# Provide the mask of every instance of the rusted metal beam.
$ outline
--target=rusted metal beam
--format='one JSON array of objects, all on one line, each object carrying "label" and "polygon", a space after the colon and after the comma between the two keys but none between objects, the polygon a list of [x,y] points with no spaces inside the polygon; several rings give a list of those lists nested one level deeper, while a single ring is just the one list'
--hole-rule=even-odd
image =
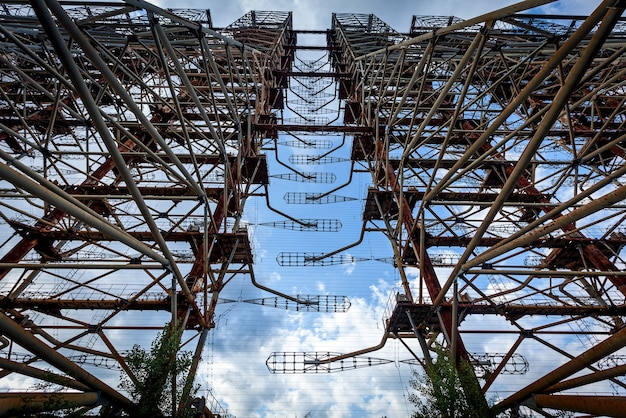
[{"label": "rusted metal beam", "polygon": [[618,396],[592,396],[570,395],[554,395],[536,394],[528,404],[530,406],[536,406],[542,408],[546,408],[576,412],[590,414],[594,416],[608,416],[618,418],[626,418],[626,397]]},{"label": "rusted metal beam", "polygon": [[28,414],[74,408],[84,406],[96,406],[102,403],[99,393],[95,392],[77,393],[50,393],[22,392],[9,392],[0,394],[0,417],[26,416],[23,414]]},{"label": "rusted metal beam", "polygon": [[253,127],[256,131],[265,133],[272,132],[305,132],[328,133],[349,133],[353,134],[364,133],[372,133],[375,129],[367,126],[355,125],[306,125],[284,124],[279,124],[253,123]]},{"label": "rusted metal beam", "polygon": [[626,346],[626,328],[623,328],[586,351],[578,355],[563,365],[533,382],[507,398],[494,405],[493,410],[496,414],[530,399],[532,395],[541,393],[566,378],[607,356]]},{"label": "rusted metal beam", "polygon": [[168,296],[157,300],[139,300],[129,301],[121,299],[57,299],[43,298],[43,294],[41,298],[19,298],[0,300],[0,306],[18,309],[28,309],[43,312],[54,312],[62,309],[89,310],[97,309],[112,310],[122,309],[128,311],[156,311],[154,310],[167,311],[170,307],[170,301]]},{"label": "rusted metal beam", "polygon": [[626,271],[606,271],[588,270],[578,271],[552,270],[544,269],[537,267],[531,267],[527,269],[507,267],[495,269],[490,268],[476,269],[470,269],[465,273],[475,275],[479,274],[494,275],[528,276],[537,277],[582,277],[599,277],[608,275],[619,276],[626,276]]},{"label": "rusted metal beam", "polygon": [[[532,305],[505,303],[495,305],[484,302],[476,303],[459,301],[458,310],[464,315],[501,315],[512,321],[527,316],[552,316],[556,317],[595,316],[602,316],[609,317],[617,315],[626,315],[626,305],[612,306],[589,305],[585,306],[563,305]],[[413,315],[414,320],[434,321],[428,317],[434,306],[430,304],[420,304],[398,303],[388,323],[389,331],[410,332],[410,324],[406,322],[404,317],[407,312]],[[440,305],[440,312],[449,312],[453,309],[450,303]],[[433,321],[429,325],[437,325]]]},{"label": "rusted metal beam", "polygon": [[274,70],[273,74],[280,76],[295,77],[300,77],[323,78],[338,78],[342,77],[346,78],[351,76],[351,73],[345,72],[319,71],[302,71],[280,70]]},{"label": "rusted metal beam", "polygon": [[0,368],[17,373],[21,375],[28,376],[65,387],[86,392],[90,390],[87,386],[73,379],[52,372],[48,370],[44,370],[33,367],[26,364],[15,362],[2,357],[0,357]]},{"label": "rusted metal beam", "polygon": [[626,375],[626,365],[622,365],[598,371],[582,376],[563,381],[551,386],[543,391],[545,393],[550,393],[559,392],[580,387],[586,385],[612,378]]}]

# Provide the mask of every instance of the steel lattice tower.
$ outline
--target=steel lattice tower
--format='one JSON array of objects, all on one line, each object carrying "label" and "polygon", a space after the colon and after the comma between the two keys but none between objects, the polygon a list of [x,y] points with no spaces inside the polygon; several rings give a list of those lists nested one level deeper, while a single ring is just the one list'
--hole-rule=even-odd
[{"label": "steel lattice tower", "polygon": [[[351,305],[345,296],[291,295],[259,284],[255,279],[253,249],[243,212],[246,201],[261,197],[281,220],[267,223],[283,229],[338,231],[340,219],[304,219],[271,207],[270,166],[265,155],[292,137],[289,147],[326,148],[325,140],[302,140],[308,133],[343,137],[342,145],[324,153],[291,155],[291,172],[279,178],[322,184],[335,181],[332,172],[304,172],[300,167],[338,161],[350,167],[351,175],[369,175],[360,233],[384,235],[389,243],[380,260],[392,263],[402,283],[386,316],[380,344],[351,353],[272,353],[266,362],[271,373],[325,372],[382,364],[387,361],[366,356],[398,338],[419,363],[429,362],[435,345],[475,365],[475,376],[486,396],[509,374],[520,374],[532,367],[519,352],[526,347],[544,350],[558,358],[551,373],[519,380],[511,394],[496,401],[492,413],[532,410],[549,417],[552,410],[611,416],[626,404],[624,302],[626,293],[624,207],[626,37],[623,1],[603,1],[589,17],[532,15],[520,13],[545,1],[528,1],[473,19],[414,16],[408,34],[398,32],[372,14],[334,14],[329,31],[297,31],[288,12],[251,12],[224,29],[214,29],[208,11],[160,9],[142,1],[82,3],[4,1],[0,15],[0,224],[5,235],[0,243],[0,380],[20,376],[71,390],[71,394],[51,394],[11,392],[0,399],[0,414],[18,410],[45,411],[52,400],[71,406],[133,414],[137,405],[109,382],[122,372],[133,373],[125,361],[130,341],[169,331],[166,321],[180,322],[184,329],[180,350],[192,347],[194,360],[181,391],[185,406],[223,290],[234,277],[244,276],[271,297],[246,302],[321,312],[344,312]],[[322,252],[284,251],[276,259],[284,267],[321,266],[361,261],[343,247]],[[287,204],[329,203],[352,199],[335,194],[345,184],[322,193],[286,193]],[[465,347],[468,339],[500,335],[510,340],[504,353],[473,353]],[[324,35],[324,46],[298,46],[298,34]],[[225,413],[196,399],[197,412],[209,417]],[[320,60],[303,61],[296,55],[306,49],[322,51]],[[612,396],[582,396],[597,385],[611,388]],[[340,118],[324,117],[332,106],[338,106]],[[332,155],[349,148],[349,159]],[[564,335],[577,342],[558,346]]]}]

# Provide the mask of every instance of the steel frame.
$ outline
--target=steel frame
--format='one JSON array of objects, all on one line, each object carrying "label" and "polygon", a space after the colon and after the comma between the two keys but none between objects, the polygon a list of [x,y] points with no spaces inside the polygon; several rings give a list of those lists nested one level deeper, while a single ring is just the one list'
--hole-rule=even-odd
[{"label": "steel frame", "polygon": [[[494,413],[525,405],[546,415],[551,408],[598,414],[617,405],[601,399],[538,395],[560,380],[568,380],[567,389],[588,390],[584,385],[608,379],[618,393],[625,391],[621,368],[604,374],[596,364],[621,349],[622,314],[594,315],[589,309],[624,306],[622,229],[624,96],[622,55],[623,9],[612,2],[602,2],[589,18],[525,16],[508,8],[471,20],[414,17],[410,36],[399,40],[400,34],[372,23],[372,16],[338,14],[333,17],[334,43],[341,51],[333,56],[336,70],[348,68],[352,75],[346,82],[346,121],[373,128],[371,134],[355,135],[353,158],[371,174],[374,187],[369,189],[364,218],[389,237],[404,289],[386,322],[389,336],[412,333],[432,344],[439,341],[457,357],[473,360],[464,347],[464,328],[490,335],[514,331],[520,335],[491,377],[479,381],[484,391],[495,388],[505,362],[531,339],[564,359],[565,365],[545,376],[545,385],[529,386],[495,405]],[[590,340],[575,352],[556,347],[538,330],[556,335],[565,327],[616,332],[596,345]],[[503,319],[499,329],[481,329],[474,318],[483,306]],[[447,252],[451,271],[444,276],[432,264]],[[417,290],[409,280],[411,267],[420,270]],[[585,369],[590,373],[586,380],[570,379],[575,372]],[[533,325],[531,315],[542,315],[541,326]],[[555,311],[574,308],[586,310],[578,314]],[[340,359],[366,353],[368,349],[336,357]],[[532,7],[530,1],[512,7]],[[524,260],[525,255],[533,255],[533,261]]]},{"label": "steel frame", "polygon": [[[281,59],[291,25],[291,13],[266,13],[250,28],[245,18],[221,32],[213,30],[208,12],[185,10],[166,11],[145,2],[63,3],[39,0],[28,3],[17,1],[4,2],[0,14],[1,51],[0,76],[0,138],[1,218],[14,231],[0,245],[1,313],[3,349],[8,350],[1,377],[19,373],[86,393],[84,399],[59,401],[58,408],[85,404],[85,411],[103,405],[132,414],[135,406],[124,394],[93,375],[88,363],[106,362],[108,369],[123,370],[136,380],[124,357],[139,331],[152,336],[157,331],[169,332],[166,321],[179,321],[186,330],[180,348],[196,344],[182,399],[189,395],[222,288],[237,275],[251,275],[253,258],[248,235],[240,222],[246,198],[268,184],[267,166],[251,124],[271,115],[270,97],[277,87],[272,70],[290,69]],[[21,393],[2,398],[7,408],[25,408]],[[29,402],[29,412],[51,408],[45,392],[40,403]],[[48,367],[57,368],[59,376],[42,371]],[[163,312],[152,319],[140,312]],[[267,34],[251,43],[249,36]],[[220,412],[203,410],[205,417]]]},{"label": "steel frame", "polygon": [[[9,234],[0,243],[0,380],[16,373],[82,392],[60,402],[89,409],[107,404],[131,414],[135,404],[75,358],[94,359],[130,373],[118,332],[132,342],[134,333],[169,329],[153,319],[181,321],[186,330],[180,346],[194,345],[193,364],[182,392],[188,396],[223,289],[235,276],[248,275],[254,285],[299,308],[319,304],[319,298],[292,296],[259,284],[254,277],[252,248],[242,217],[247,198],[265,196],[268,208],[288,219],[281,227],[306,230],[312,223],[274,209],[269,200],[269,170],[263,149],[276,149],[280,135],[333,134],[351,139],[351,176],[365,172],[371,176],[359,239],[355,243],[323,253],[283,253],[282,260],[323,265],[344,261],[342,251],[359,246],[366,232],[383,233],[387,237],[402,286],[386,316],[380,344],[350,353],[309,357],[294,353],[274,353],[275,358],[305,359],[305,369],[343,370],[347,358],[355,369],[372,361],[362,355],[382,348],[389,339],[399,339],[419,364],[429,361],[433,345],[442,345],[457,358],[480,362],[466,345],[474,336],[515,335],[488,375],[475,375],[484,392],[496,392],[508,366],[527,346],[540,347],[560,359],[557,368],[503,396],[491,409],[492,413],[529,408],[548,417],[553,409],[595,414],[621,408],[626,390],[622,350],[626,344],[624,321],[626,286],[624,250],[626,109],[623,2],[604,0],[589,17],[518,14],[547,0],[527,1],[466,21],[451,17],[414,17],[409,35],[399,33],[372,14],[333,14],[331,30],[314,32],[326,36],[327,45],[307,48],[327,51],[331,68],[296,66],[297,35],[288,12],[250,12],[225,29],[214,29],[207,11],[164,10],[143,1],[83,3],[4,1],[0,18],[0,218]],[[282,117],[289,85],[321,78],[335,84],[344,120],[326,124],[294,123]],[[611,385],[615,397],[571,397],[571,391],[586,393],[599,384]],[[344,185],[319,195],[289,195],[294,202],[342,198],[331,194]],[[24,407],[21,393],[0,397],[7,409]],[[334,296],[328,309],[348,310],[348,299]],[[294,169],[289,177],[312,180],[327,177]],[[554,341],[563,336],[580,338],[581,344],[561,347]],[[51,397],[42,392],[32,408],[41,410]],[[323,220],[325,227],[336,230],[339,220]],[[478,319],[485,315],[494,319],[486,329]],[[315,120],[315,112],[306,110],[299,118]],[[411,347],[416,339],[423,355],[417,356]],[[317,159],[333,159],[331,149]]]}]

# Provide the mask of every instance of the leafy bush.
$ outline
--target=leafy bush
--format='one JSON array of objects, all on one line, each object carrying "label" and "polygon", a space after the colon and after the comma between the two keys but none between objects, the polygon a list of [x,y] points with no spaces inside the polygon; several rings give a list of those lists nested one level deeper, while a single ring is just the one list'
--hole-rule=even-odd
[{"label": "leafy bush", "polygon": [[[178,351],[183,331],[179,323],[172,327],[168,324],[163,332],[159,334],[152,344],[150,351],[146,351],[143,347],[135,344],[125,359],[127,365],[136,379],[132,379],[125,373],[121,374],[120,388],[128,392],[132,400],[137,403],[138,409],[135,413],[138,418],[163,416],[164,412],[169,412],[172,417],[177,406],[172,404],[172,378],[175,377],[176,389],[184,386],[186,377],[192,362],[192,353],[188,351]],[[175,398],[177,405],[181,401],[181,391],[177,389]],[[183,417],[190,414],[184,412]]]},{"label": "leafy bush", "polygon": [[486,406],[485,400],[477,381],[471,363],[461,359],[457,368],[449,352],[439,347],[436,351],[436,358],[430,366],[426,365],[424,373],[414,372],[414,379],[410,379],[410,386],[418,393],[411,393],[408,398],[417,408],[413,414],[413,418],[431,417],[454,418],[458,417],[469,418],[480,418],[493,416]]}]

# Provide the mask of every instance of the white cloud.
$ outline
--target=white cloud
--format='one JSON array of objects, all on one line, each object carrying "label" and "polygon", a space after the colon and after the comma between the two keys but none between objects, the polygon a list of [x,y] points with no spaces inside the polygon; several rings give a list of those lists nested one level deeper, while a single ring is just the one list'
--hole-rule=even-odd
[{"label": "white cloud", "polygon": [[377,366],[374,374],[370,368],[351,370],[336,373],[270,374],[265,365],[265,361],[271,352],[323,352],[346,353],[378,344],[382,336],[381,314],[388,295],[383,289],[390,289],[392,285],[379,280],[377,285],[372,285],[372,302],[359,297],[351,299],[352,305],[348,313],[322,314],[282,311],[258,307],[236,310],[229,314],[227,326],[219,325],[215,332],[212,353],[213,362],[210,385],[215,388],[219,399],[236,416],[264,417],[281,416],[304,416],[310,411],[314,417],[340,418],[354,416],[355,411],[361,410],[366,416],[407,416],[407,407],[404,394],[408,385],[409,367],[396,361],[407,357],[405,350],[398,350],[398,342],[390,340],[383,350],[366,354],[372,357],[392,360],[396,362]]}]

